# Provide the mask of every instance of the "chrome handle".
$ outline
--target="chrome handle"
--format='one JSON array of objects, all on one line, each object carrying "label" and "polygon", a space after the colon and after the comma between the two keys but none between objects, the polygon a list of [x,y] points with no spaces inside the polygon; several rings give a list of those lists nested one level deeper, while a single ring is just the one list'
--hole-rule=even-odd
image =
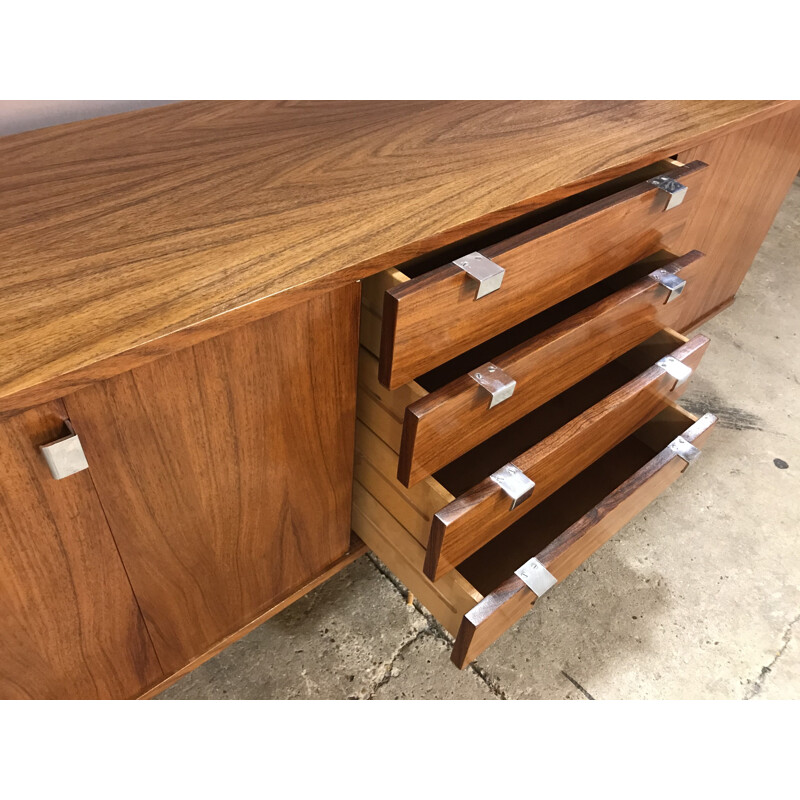
[{"label": "chrome handle", "polygon": [[557,579],[538,559],[534,557],[527,562],[513,573],[518,577],[539,597],[540,597],[557,583]]},{"label": "chrome handle", "polygon": [[530,497],[535,487],[535,482],[529,478],[517,467],[509,463],[490,476],[491,480],[498,484],[503,491],[511,500],[511,505],[509,510],[513,510]]},{"label": "chrome handle", "polygon": [[669,449],[686,463],[681,472],[685,472],[688,467],[700,456],[701,451],[691,443],[679,435],[668,445]]},{"label": "chrome handle", "polygon": [[682,203],[687,193],[688,187],[674,179],[666,175],[661,175],[646,181],[650,184],[656,187],[661,195],[665,196],[666,202],[664,209],[665,211],[678,206]]},{"label": "chrome handle", "polygon": [[65,424],[70,433],[66,436],[44,445],[40,445],[40,450],[43,455],[52,475],[57,481],[89,468],[88,463],[78,436],[74,431],[69,420],[65,420]]},{"label": "chrome handle", "polygon": [[473,281],[477,282],[476,294],[474,299],[476,300],[500,288],[505,270],[500,266],[478,252],[473,252],[452,262],[464,271]]},{"label": "chrome handle", "polygon": [[668,290],[667,296],[664,301],[665,304],[671,302],[680,296],[684,290],[686,285],[686,281],[675,274],[663,269],[658,269],[648,275]]},{"label": "chrome handle", "polygon": [[672,356],[667,356],[657,361],[657,366],[661,368],[676,381],[669,391],[673,391],[684,383],[689,379],[693,372],[692,368]]},{"label": "chrome handle", "polygon": [[483,389],[490,395],[489,409],[490,409],[512,396],[517,382],[502,369],[491,362],[490,361],[468,374]]}]

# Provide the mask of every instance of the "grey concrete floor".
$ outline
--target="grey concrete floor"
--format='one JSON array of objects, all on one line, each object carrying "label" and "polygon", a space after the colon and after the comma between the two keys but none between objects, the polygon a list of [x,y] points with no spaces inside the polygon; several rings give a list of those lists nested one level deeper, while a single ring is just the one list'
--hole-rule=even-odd
[{"label": "grey concrete floor", "polygon": [[406,607],[403,587],[373,558],[366,556],[159,695],[163,699],[309,698],[510,699],[800,698],[800,311],[800,178],[794,184],[733,305],[701,328],[713,341],[681,404],[696,413],[714,411],[720,420],[700,460],[661,497],[620,532],[462,673],[449,662],[450,640],[424,609]]}]

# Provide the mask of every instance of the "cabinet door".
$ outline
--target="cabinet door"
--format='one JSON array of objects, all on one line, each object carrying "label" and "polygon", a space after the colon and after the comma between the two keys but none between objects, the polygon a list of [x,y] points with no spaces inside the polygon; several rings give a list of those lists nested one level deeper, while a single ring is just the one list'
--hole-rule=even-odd
[{"label": "cabinet door", "polygon": [[359,285],[353,284],[75,393],[66,400],[73,426],[80,436],[98,492],[162,664],[172,673],[327,568],[348,550],[354,435]]},{"label": "cabinet door", "polygon": [[0,699],[123,698],[137,696],[163,676],[87,470],[55,481],[39,451],[39,446],[66,435],[63,403],[52,402],[0,422],[0,676]]},{"label": "cabinet door", "polygon": [[705,254],[703,266],[692,286],[692,293],[680,307],[672,325],[676,330],[690,330],[731,302],[753,261],[800,167],[800,107],[703,142],[678,155],[679,160],[698,159],[708,163],[707,178],[695,197],[698,212],[690,217],[685,227],[664,241],[665,248],[673,252],[691,242],[689,249],[698,249]]}]

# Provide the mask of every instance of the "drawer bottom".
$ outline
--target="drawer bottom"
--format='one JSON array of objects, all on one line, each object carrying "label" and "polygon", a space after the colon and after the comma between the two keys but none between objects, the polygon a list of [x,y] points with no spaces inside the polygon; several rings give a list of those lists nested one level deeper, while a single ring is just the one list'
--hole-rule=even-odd
[{"label": "drawer bottom", "polygon": [[425,547],[374,495],[384,495],[357,482],[354,487],[352,528],[399,579],[410,589],[438,620],[456,639],[451,659],[462,669],[529,610],[539,596],[515,573],[533,559],[551,582],[560,582],[663,491],[685,470],[717,420],[710,413],[699,419],[672,404],[646,424],[459,565],[434,582],[424,575]]}]

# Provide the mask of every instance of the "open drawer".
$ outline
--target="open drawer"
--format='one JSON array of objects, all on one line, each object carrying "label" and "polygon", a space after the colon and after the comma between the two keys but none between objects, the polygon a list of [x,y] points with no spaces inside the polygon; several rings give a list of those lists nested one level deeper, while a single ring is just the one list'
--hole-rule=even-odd
[{"label": "open drawer", "polygon": [[[374,392],[391,399],[392,408],[403,424],[399,440],[397,478],[410,487],[662,329],[670,328],[685,302],[692,302],[693,291],[704,268],[703,254],[694,250],[680,257],[661,250],[472,349],[390,393],[377,380],[377,366],[366,371],[376,376]],[[361,343],[378,361],[381,320],[376,310],[387,282],[392,280],[390,273],[382,273],[365,282],[362,294]]]},{"label": "open drawer", "polygon": [[460,565],[434,583],[422,571],[426,548],[374,494],[375,482],[358,469],[353,502],[353,529],[408,587],[455,638],[452,661],[462,669],[530,609],[538,597],[557,582],[563,580],[607,540],[670,485],[695,458],[716,420],[710,413],[698,419],[677,406],[668,405],[659,414],[529,512]]},{"label": "open drawer", "polygon": [[[360,348],[359,361],[356,439],[356,475],[407,528],[428,551],[424,570],[435,581],[541,500],[660,411],[666,401],[677,399],[685,389],[685,373],[679,381],[665,368],[670,358],[678,370],[697,369],[709,340],[700,334],[691,340],[671,330],[661,331],[410,488],[406,488],[395,478],[405,408],[420,388],[413,382],[395,391],[386,390],[377,380],[377,359],[364,348]],[[538,486],[512,509],[510,499],[493,476],[511,464]]]},{"label": "open drawer", "polygon": [[398,479],[408,487],[431,474],[664,328],[671,328],[686,302],[692,302],[693,290],[704,267],[702,253],[693,250],[679,258],[665,252],[634,265],[416,379],[415,385],[426,393],[405,409],[398,465]]},{"label": "open drawer", "polygon": [[666,160],[538,211],[525,221],[527,228],[494,233],[501,239],[464,242],[453,252],[435,254],[422,261],[383,274],[373,281],[380,291],[380,381],[392,390],[437,366],[668,245],[669,237],[680,231],[692,211],[694,191],[704,177],[705,163],[697,161],[687,164]]},{"label": "open drawer", "polygon": [[[701,334],[676,347],[680,337],[672,332],[664,332],[593,375],[437,473],[437,478],[452,489],[469,486],[433,516],[424,570],[433,581],[455,567],[529,511],[659,413],[667,402],[675,400],[684,392],[688,380],[705,353],[709,340]],[[521,450],[521,443],[533,441],[533,446]]]}]

